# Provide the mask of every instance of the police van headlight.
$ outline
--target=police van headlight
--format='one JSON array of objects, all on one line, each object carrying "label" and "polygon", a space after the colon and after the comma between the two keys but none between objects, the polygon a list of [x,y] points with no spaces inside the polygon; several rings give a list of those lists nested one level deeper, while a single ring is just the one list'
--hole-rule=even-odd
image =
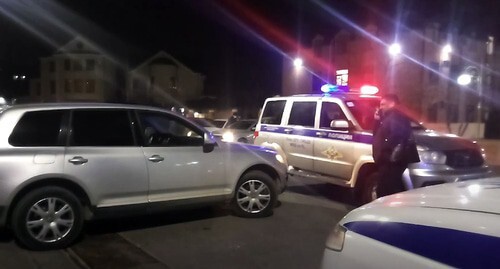
[{"label": "police van headlight", "polygon": [[417,146],[417,148],[419,156],[421,162],[429,164],[445,164],[446,162],[446,156],[443,152],[430,150],[428,148],[420,146]]},{"label": "police van headlight", "polygon": [[225,132],[222,136],[222,141],[229,142],[234,142],[234,134],[232,132],[228,131],[229,132]]}]

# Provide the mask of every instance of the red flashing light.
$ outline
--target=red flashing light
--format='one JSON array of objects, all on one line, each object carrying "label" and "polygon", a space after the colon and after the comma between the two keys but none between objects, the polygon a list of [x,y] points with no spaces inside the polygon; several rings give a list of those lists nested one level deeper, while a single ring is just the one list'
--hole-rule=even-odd
[{"label": "red flashing light", "polygon": [[368,95],[374,95],[378,93],[379,91],[379,90],[376,86],[368,85],[363,85],[360,89],[361,94]]}]

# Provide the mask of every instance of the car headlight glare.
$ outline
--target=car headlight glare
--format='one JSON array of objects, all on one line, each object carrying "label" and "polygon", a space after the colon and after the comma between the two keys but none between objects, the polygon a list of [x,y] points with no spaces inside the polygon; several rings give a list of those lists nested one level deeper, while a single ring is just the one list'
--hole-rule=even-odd
[{"label": "car headlight glare", "polygon": [[280,155],[278,154],[276,154],[275,157],[278,162],[285,164],[284,158]]},{"label": "car headlight glare", "polygon": [[423,162],[429,164],[445,164],[446,162],[446,155],[443,153],[438,151],[420,150],[418,151],[421,162]]},{"label": "car headlight glare", "polygon": [[337,224],[333,230],[329,235],[326,242],[326,247],[335,251],[339,251],[340,252],[343,248],[343,246],[345,238],[345,234],[348,230],[343,226],[339,224]]},{"label": "car headlight glare", "polygon": [[222,140],[226,142],[234,142],[234,136],[232,132],[225,132],[222,137]]}]

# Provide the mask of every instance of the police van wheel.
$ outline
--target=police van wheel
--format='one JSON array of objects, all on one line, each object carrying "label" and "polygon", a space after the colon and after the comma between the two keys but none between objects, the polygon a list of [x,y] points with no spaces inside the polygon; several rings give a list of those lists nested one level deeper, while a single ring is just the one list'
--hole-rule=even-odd
[{"label": "police van wheel", "polygon": [[360,204],[365,204],[370,202],[378,198],[377,191],[378,181],[378,177],[376,173],[375,172],[370,174],[363,180],[363,181],[358,192],[357,199]]}]

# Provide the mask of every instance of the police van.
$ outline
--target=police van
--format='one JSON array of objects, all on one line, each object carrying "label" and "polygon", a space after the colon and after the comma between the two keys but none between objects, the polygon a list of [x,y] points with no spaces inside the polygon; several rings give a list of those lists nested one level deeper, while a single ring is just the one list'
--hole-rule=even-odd
[{"label": "police van", "polygon": [[[339,87],[331,87],[323,94],[296,95],[285,97],[274,97],[266,99],[255,132],[254,144],[269,147],[278,151],[289,166],[289,175],[316,179],[338,185],[353,188],[360,202],[368,202],[377,198],[374,162],[372,156],[372,129],[374,125],[374,112],[379,107],[380,97],[376,95],[378,89],[373,86],[363,86],[355,92]],[[453,135],[440,133],[427,129],[417,122],[411,121],[421,162],[410,164],[403,176],[404,185],[407,189],[411,189],[425,186],[491,176],[493,171],[485,163],[483,151],[476,142]]]}]

